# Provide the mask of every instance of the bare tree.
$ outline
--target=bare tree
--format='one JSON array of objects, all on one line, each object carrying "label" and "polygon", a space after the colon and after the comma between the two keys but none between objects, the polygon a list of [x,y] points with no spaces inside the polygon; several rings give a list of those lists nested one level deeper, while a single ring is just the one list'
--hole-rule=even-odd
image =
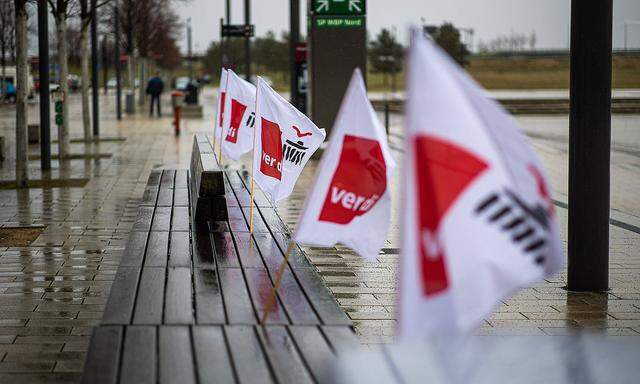
[{"label": "bare tree", "polygon": [[80,45],[81,67],[81,90],[82,116],[84,137],[85,141],[89,141],[92,137],[91,120],[90,116],[89,89],[89,28],[91,21],[91,13],[89,7],[88,0],[80,0]]},{"label": "bare tree", "polygon": [[12,49],[15,45],[15,15],[14,0],[0,0],[0,51],[1,57],[0,59],[2,79],[0,86],[2,96],[4,96],[6,87],[5,81],[6,75],[6,63],[7,51]]},{"label": "bare tree", "polygon": [[27,0],[15,0],[14,4],[15,10],[15,32],[16,54],[16,161],[16,180],[18,187],[26,187],[28,180],[28,159],[27,154],[28,150],[27,139],[27,96],[29,88],[28,79],[28,72],[27,53],[28,49],[27,30],[28,13],[26,8]]},{"label": "bare tree", "polygon": [[66,36],[67,34],[67,24],[68,18],[77,11],[77,3],[73,0],[48,0],[50,5],[52,15],[54,16],[56,27],[57,53],[57,58],[60,74],[60,90],[63,96],[63,110],[62,114],[63,118],[63,122],[62,126],[58,127],[58,137],[59,155],[60,159],[68,158],[70,154],[69,119],[69,109],[68,100],[69,90],[67,78],[69,73],[68,66],[68,49]]}]

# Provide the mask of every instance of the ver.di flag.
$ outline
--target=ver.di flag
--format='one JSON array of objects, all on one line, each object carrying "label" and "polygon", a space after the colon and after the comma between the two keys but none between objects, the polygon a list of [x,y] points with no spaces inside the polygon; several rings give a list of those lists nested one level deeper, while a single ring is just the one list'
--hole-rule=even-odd
[{"label": "ver.di flag", "polygon": [[375,260],[386,239],[391,219],[391,199],[389,187],[395,164],[388,146],[386,135],[368,99],[365,85],[360,70],[356,69],[347,90],[333,128],[328,146],[324,153],[317,172],[315,182],[308,195],[294,237],[297,243],[319,246],[330,246],[341,243],[353,249],[359,254],[369,260]]},{"label": "ver.di flag", "polygon": [[252,150],[253,146],[253,130],[255,122],[255,107],[256,87],[252,84],[242,79],[232,70],[227,70],[227,78],[224,111],[229,111],[223,116],[222,133],[222,149],[224,153],[232,159],[237,161],[243,154]]},{"label": "ver.di flag", "polygon": [[227,70],[224,68],[222,68],[220,78],[218,96],[218,104],[216,112],[215,125],[214,134],[214,138],[221,134],[217,133],[222,131],[223,121],[225,109],[226,95],[227,74]]},{"label": "ver.di flag", "polygon": [[255,148],[253,158],[254,180],[262,190],[275,203],[289,196],[292,192],[299,175],[311,156],[325,139],[326,134],[324,129],[320,129],[306,116],[273,90],[265,81],[258,77],[256,100]]},{"label": "ver.di flag", "polygon": [[429,41],[417,29],[413,31],[408,63],[406,128],[405,179],[403,215],[399,323],[401,336],[405,339],[423,335],[468,333],[490,315],[499,303],[519,289],[554,273],[564,262],[551,198],[542,167],[530,145],[513,120],[497,103],[487,98],[481,88],[439,48]]}]

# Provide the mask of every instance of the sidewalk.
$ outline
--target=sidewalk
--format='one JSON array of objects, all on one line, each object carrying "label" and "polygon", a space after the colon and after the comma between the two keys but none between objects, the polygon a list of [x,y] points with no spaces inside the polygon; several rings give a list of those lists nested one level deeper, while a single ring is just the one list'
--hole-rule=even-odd
[{"label": "sidewalk", "polygon": [[[188,168],[193,133],[211,131],[215,101],[211,89],[202,96],[205,119],[183,121],[183,135],[174,137],[170,117],[149,120],[145,114],[116,121],[113,112],[113,94],[103,101],[101,133],[103,137],[124,136],[126,141],[95,144],[73,144],[74,152],[89,150],[101,153],[111,152],[114,157],[95,160],[73,160],[67,168],[68,175],[91,178],[84,187],[38,189],[24,191],[0,190],[0,223],[3,227],[40,224],[48,226],[30,247],[0,247],[0,368],[0,382],[74,382],[78,380],[91,330],[99,321],[148,176],[152,169]],[[562,289],[566,273],[522,291],[506,303],[478,330],[478,334],[564,334],[576,327],[596,328],[610,335],[640,336],[640,234],[634,230],[640,221],[640,127],[640,115],[614,121],[614,146],[612,173],[612,207],[630,230],[611,225],[611,293],[601,295],[568,293]],[[402,170],[397,169],[394,182],[394,219],[384,253],[375,263],[366,263],[346,248],[308,248],[308,254],[341,305],[353,320],[364,344],[390,341],[394,331],[395,311],[396,262],[398,255],[399,186]],[[566,202],[567,158],[566,117],[523,117],[518,118],[530,135],[547,168],[558,200]],[[317,163],[312,161],[304,172],[292,197],[280,205],[279,212],[293,231]],[[393,115],[391,141],[397,160],[402,159],[401,118]],[[0,111],[0,135],[12,137],[13,113],[4,107]],[[73,137],[81,136],[79,100],[75,100],[71,115]],[[0,176],[5,179],[13,174],[13,164],[5,162],[0,169]],[[566,209],[557,206],[562,229],[566,233]],[[31,161],[32,175],[38,176],[39,161]],[[29,151],[39,153],[39,146],[32,146]],[[36,107],[32,107],[31,116],[38,116]],[[13,141],[6,144],[13,151]]]}]

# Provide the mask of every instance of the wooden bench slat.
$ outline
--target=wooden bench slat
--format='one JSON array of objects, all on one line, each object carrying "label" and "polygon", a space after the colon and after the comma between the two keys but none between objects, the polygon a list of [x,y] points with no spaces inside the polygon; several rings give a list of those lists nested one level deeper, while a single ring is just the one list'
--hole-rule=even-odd
[{"label": "wooden bench slat", "polygon": [[[245,269],[245,276],[251,297],[252,302],[258,314],[258,317],[261,318],[270,295],[271,290],[273,286],[265,269]],[[267,321],[270,324],[288,324],[289,321],[285,313],[279,300],[277,300],[276,304],[269,314]]]},{"label": "wooden bench slat", "polygon": [[192,329],[193,337],[193,343],[197,365],[199,382],[202,383],[218,383],[222,384],[229,383],[236,383],[230,357],[227,351],[227,347],[224,333],[221,326],[199,326]]},{"label": "wooden bench slat", "polygon": [[142,269],[133,319],[133,324],[161,324],[163,312],[165,277],[166,270],[164,268],[151,267]]},{"label": "wooden bench slat", "polygon": [[164,188],[160,188],[157,200],[157,202],[156,206],[172,207],[173,203],[173,189]]},{"label": "wooden bench slat", "polygon": [[190,222],[189,211],[188,207],[174,207],[173,209],[171,227],[171,231],[189,231],[190,226]]},{"label": "wooden bench slat", "polygon": [[147,242],[148,232],[131,232],[125,251],[121,260],[120,266],[142,266],[144,258]]},{"label": "wooden bench slat", "polygon": [[170,207],[156,207],[155,211],[153,214],[153,219],[151,229],[154,231],[169,231],[170,229],[171,214],[172,208]]},{"label": "wooden bench slat", "polygon": [[228,218],[229,226],[232,232],[248,232],[248,225],[242,212],[241,208],[237,207],[227,207],[228,214]]},{"label": "wooden bench slat", "polygon": [[171,232],[170,237],[169,264],[170,267],[191,267],[191,247],[189,235],[189,232]]},{"label": "wooden bench slat", "polygon": [[[288,268],[286,268],[282,278],[281,285],[278,291],[278,295],[281,300],[286,311],[293,324],[300,325],[317,325],[321,323],[304,293],[298,284],[298,282]],[[275,269],[272,274],[272,278],[275,279]]]},{"label": "wooden bench slat", "polygon": [[192,351],[190,329],[187,327],[174,327],[164,326],[159,328],[159,383],[163,384],[167,383],[176,383],[185,384],[196,383],[196,379],[194,361]]},{"label": "wooden bench slat", "polygon": [[119,326],[102,326],[94,329],[91,339],[90,347],[88,351],[81,382],[87,384],[116,384],[118,377],[118,371],[123,329]]},{"label": "wooden bench slat", "polygon": [[151,207],[141,206],[138,210],[136,218],[132,227],[132,231],[148,231],[151,227],[151,223],[154,213],[155,208]]},{"label": "wooden bench slat", "polygon": [[294,272],[306,295],[322,321],[326,325],[352,325],[351,321],[340,307],[333,296],[328,290],[321,278],[314,270],[308,269],[296,269]]},{"label": "wooden bench slat", "polygon": [[351,329],[350,327],[338,326],[322,326],[320,329],[329,342],[332,348],[338,356],[351,352],[361,345],[356,335]]},{"label": "wooden bench slat", "polygon": [[188,188],[188,170],[185,169],[175,170],[175,174],[174,187],[176,189],[184,189]]},{"label": "wooden bench slat", "polygon": [[[253,214],[254,219],[253,226],[254,224],[253,233],[270,233],[269,229],[263,219],[260,213],[256,207],[254,207]],[[250,218],[250,207],[241,207],[247,224],[247,231],[248,227]]]},{"label": "wooden bench slat", "polygon": [[223,233],[211,233],[210,236],[216,260],[217,265],[219,268],[240,267],[239,259],[234,245],[233,236],[230,232],[225,232]]},{"label": "wooden bench slat", "polygon": [[235,268],[225,268],[218,271],[228,323],[233,324],[256,324],[256,316],[249,295],[241,269]]},{"label": "wooden bench slat", "polygon": [[326,339],[317,326],[290,326],[288,329],[300,352],[301,356],[304,360],[316,382],[325,383],[331,382],[330,374],[327,369],[336,358]]},{"label": "wooden bench slat", "polygon": [[156,326],[129,326],[125,328],[124,345],[122,356],[120,377],[119,384],[156,384],[156,379],[157,356],[156,353],[157,347]]},{"label": "wooden bench slat", "polygon": [[210,234],[203,230],[195,228],[191,231],[192,239],[192,260],[194,268],[203,268],[212,269],[216,268],[213,248],[211,244]]},{"label": "wooden bench slat", "polygon": [[138,281],[140,273],[140,268],[136,267],[128,267],[120,266],[115,276],[103,316],[102,324],[129,324],[131,320],[138,285]]},{"label": "wooden bench slat", "polygon": [[269,228],[272,233],[288,233],[289,231],[288,227],[284,224],[277,213],[275,209],[262,207],[259,210],[266,224]]},{"label": "wooden bench slat", "polygon": [[157,200],[159,189],[158,187],[146,187],[143,194],[140,204],[142,206],[155,206]]},{"label": "wooden bench slat", "polygon": [[150,232],[149,234],[144,263],[144,267],[166,267],[167,263],[169,240],[169,232]]},{"label": "wooden bench slat", "polygon": [[253,383],[258,384],[274,382],[260,343],[253,327],[251,326],[225,326],[224,329],[227,336],[227,340],[239,383]]},{"label": "wooden bench slat", "polygon": [[227,207],[239,207],[239,204],[233,193],[233,191],[227,191],[225,195],[225,199],[226,201]]},{"label": "wooden bench slat", "polygon": [[160,170],[155,170],[150,172],[147,183],[148,186],[159,186],[162,173],[162,171]]},{"label": "wooden bench slat", "polygon": [[174,198],[173,202],[174,206],[181,206],[188,207],[189,205],[189,190],[185,188],[176,188],[174,191]]},{"label": "wooden bench slat", "polygon": [[196,318],[198,324],[225,324],[226,319],[222,294],[216,270],[208,269],[194,269],[195,309]]},{"label": "wooden bench slat", "polygon": [[174,184],[175,174],[175,170],[163,170],[160,182],[160,187],[161,189],[166,188],[173,188]]},{"label": "wooden bench slat", "polygon": [[164,320],[164,324],[193,324],[192,295],[192,289],[191,268],[169,268],[166,286]]},{"label": "wooden bench slat", "polygon": [[271,326],[269,327],[258,327],[256,330],[264,348],[267,357],[273,370],[274,375],[279,383],[313,383],[313,380],[297,350],[295,344],[284,326]]},{"label": "wooden bench slat", "polygon": [[254,240],[250,237],[248,232],[242,232],[238,233],[234,232],[233,235],[237,249],[238,256],[243,268],[265,268],[264,264],[262,261],[260,253]]}]

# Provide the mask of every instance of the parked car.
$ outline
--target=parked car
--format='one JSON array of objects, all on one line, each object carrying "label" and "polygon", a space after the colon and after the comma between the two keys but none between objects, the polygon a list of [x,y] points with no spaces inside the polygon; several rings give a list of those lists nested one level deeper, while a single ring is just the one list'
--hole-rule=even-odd
[{"label": "parked car", "polygon": [[73,74],[69,74],[67,77],[67,82],[68,86],[71,91],[76,91],[80,89],[81,85],[81,80],[80,76]]},{"label": "parked car", "polygon": [[[1,69],[0,71],[0,81],[4,81],[6,83],[12,83],[15,87],[16,81],[16,66],[6,66],[5,69],[5,75],[3,79]],[[29,90],[27,94],[29,99],[35,98],[35,84],[33,78],[29,72],[28,77]],[[2,95],[3,98],[10,95]]]}]

